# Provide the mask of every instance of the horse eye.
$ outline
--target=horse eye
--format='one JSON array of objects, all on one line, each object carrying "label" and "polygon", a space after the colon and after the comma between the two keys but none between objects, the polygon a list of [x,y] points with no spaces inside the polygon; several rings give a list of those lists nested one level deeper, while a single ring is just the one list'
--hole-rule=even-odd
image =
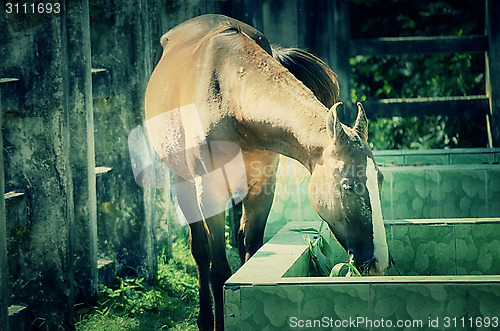
[{"label": "horse eye", "polygon": [[341,181],[341,186],[343,191],[350,192],[352,192],[354,190],[354,186],[352,182],[349,179],[345,178]]},{"label": "horse eye", "polygon": [[344,183],[342,186],[343,190],[348,191],[352,191],[353,189],[353,188],[350,184]]}]

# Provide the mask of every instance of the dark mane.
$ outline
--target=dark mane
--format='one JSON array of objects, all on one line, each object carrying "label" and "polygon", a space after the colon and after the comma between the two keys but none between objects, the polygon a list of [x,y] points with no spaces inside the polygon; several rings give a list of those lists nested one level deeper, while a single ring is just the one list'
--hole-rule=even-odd
[{"label": "dark mane", "polygon": [[273,57],[277,60],[297,78],[301,81],[315,94],[316,98],[328,108],[331,108],[337,102],[339,95],[339,86],[335,75],[331,68],[324,62],[312,53],[298,48],[283,48],[272,45]]}]

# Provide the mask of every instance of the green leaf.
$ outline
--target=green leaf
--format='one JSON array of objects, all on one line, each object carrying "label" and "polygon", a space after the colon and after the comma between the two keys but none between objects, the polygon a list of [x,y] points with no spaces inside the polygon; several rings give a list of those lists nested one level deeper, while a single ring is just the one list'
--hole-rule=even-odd
[{"label": "green leaf", "polygon": [[310,232],[314,234],[319,234],[318,230],[315,228],[312,227],[308,228],[304,228],[292,229],[289,231],[300,232]]}]

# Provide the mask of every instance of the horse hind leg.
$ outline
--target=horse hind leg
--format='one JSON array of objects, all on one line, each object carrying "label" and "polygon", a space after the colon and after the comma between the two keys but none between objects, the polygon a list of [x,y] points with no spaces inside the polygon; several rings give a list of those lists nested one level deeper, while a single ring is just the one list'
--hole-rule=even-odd
[{"label": "horse hind leg", "polygon": [[205,220],[208,231],[208,240],[210,247],[211,255],[210,278],[210,283],[214,300],[215,320],[215,330],[224,330],[224,312],[223,289],[224,284],[231,275],[232,273],[227,260],[225,248],[226,247],[225,238],[225,213],[223,212]]},{"label": "horse hind leg", "polygon": [[212,300],[210,288],[210,248],[204,223],[201,221],[190,223],[190,245],[192,254],[197,266],[199,289],[199,305],[198,326],[200,330],[205,331],[213,330],[214,322],[214,317],[212,309]]}]

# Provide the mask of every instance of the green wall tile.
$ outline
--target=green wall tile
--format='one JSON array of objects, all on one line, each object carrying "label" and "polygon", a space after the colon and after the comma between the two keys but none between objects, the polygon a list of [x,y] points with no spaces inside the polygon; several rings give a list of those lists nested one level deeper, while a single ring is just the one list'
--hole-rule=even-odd
[{"label": "green wall tile", "polygon": [[440,176],[438,171],[434,170],[424,170],[425,186],[425,191],[427,195],[425,214],[425,218],[439,218],[440,212],[440,195],[439,188]]},{"label": "green wall tile", "polygon": [[415,215],[414,218],[421,218],[425,217],[424,206],[426,206],[425,187],[425,183],[424,172],[420,171],[402,171],[402,172],[393,172],[392,202],[393,206],[393,218],[396,219],[406,218],[410,215]]},{"label": "green wall tile", "polygon": [[[368,318],[370,314],[369,305],[369,284],[350,284],[349,286],[341,285],[331,284],[329,285],[300,285],[299,290],[301,292],[300,311],[300,318],[304,320],[309,319],[321,319],[326,316],[329,320],[329,327],[333,320],[333,327],[335,327],[335,321],[354,319],[358,317]],[[340,329],[350,330],[350,327]],[[367,329],[362,327],[358,329]]]},{"label": "green wall tile", "polygon": [[393,210],[393,205],[392,207],[393,202],[392,193],[393,177],[392,172],[384,172],[384,180],[382,184],[381,197],[381,204],[383,216],[384,219],[394,219]]},{"label": "green wall tile", "polygon": [[[498,330],[498,327],[486,327],[486,318],[496,317],[500,317],[500,305],[497,304],[500,300],[500,284],[486,284],[443,284],[443,306],[444,310],[443,314],[442,321],[450,324],[447,329],[488,330]],[[483,322],[483,324],[476,325],[476,322]],[[450,318],[447,320],[443,319],[446,317]],[[472,317],[472,322],[468,319]]]},{"label": "green wall tile", "polygon": [[457,246],[457,265],[459,274],[480,275],[478,274],[496,275],[500,275],[500,238],[498,234],[500,233],[500,224],[496,223],[488,224],[477,223],[479,224],[461,225],[455,226],[457,237],[456,248]]},{"label": "green wall tile", "polygon": [[445,165],[449,164],[449,159],[447,154],[433,154],[435,155],[430,154],[424,155],[426,154],[410,154],[412,155],[407,155],[405,158],[405,164],[409,165],[416,164],[441,165]]},{"label": "green wall tile", "polygon": [[[443,329],[444,318],[456,318],[466,317],[465,322],[469,323],[468,317],[481,317],[484,324],[484,318],[493,316],[500,317],[500,283],[477,283],[477,279],[463,279],[455,284],[437,282],[429,283],[433,278],[422,277],[412,279],[406,283],[391,282],[363,284],[358,283],[330,284],[305,284],[303,279],[294,284],[264,285],[244,285],[237,291],[225,290],[227,330],[276,330],[299,329],[291,327],[291,318],[295,317],[301,320],[321,319],[325,317],[332,321],[351,319],[362,317],[373,321],[422,320],[424,329],[433,329],[428,326],[429,319],[439,319],[439,329]],[[500,223],[486,220],[478,221],[469,220],[464,223],[456,223],[450,222],[445,224],[417,223],[398,221],[387,223],[386,231],[391,254],[402,275],[453,275],[458,271],[459,275],[485,274],[496,275],[500,274],[500,237]],[[282,242],[289,242],[290,232],[286,232]],[[462,329],[459,324],[457,328],[450,325],[447,329]],[[365,323],[360,329],[369,329]],[[465,329],[475,330],[475,327]],[[493,328],[481,328],[487,330]]]},{"label": "green wall tile", "polygon": [[[386,236],[389,252],[389,253],[394,260],[393,250],[394,251],[395,250],[393,247],[394,236],[393,232],[396,225],[393,224],[389,222],[385,224]],[[398,275],[399,267],[390,263],[389,267],[386,273],[387,275],[392,276],[396,276]]]},{"label": "green wall tile", "polygon": [[385,219],[426,218],[486,217],[493,217],[500,216],[500,166],[497,171],[495,168],[482,166],[477,169],[473,167],[447,167],[443,168],[437,167],[420,167],[382,169],[387,180],[383,187],[382,196],[382,206]]},{"label": "green wall tile", "polygon": [[438,189],[440,194],[440,213],[439,218],[457,217],[461,217],[462,214],[459,207],[459,202],[461,198],[464,194],[462,187],[461,178],[457,176],[457,172],[453,171],[440,171],[440,180]]},{"label": "green wall tile", "polygon": [[375,155],[375,159],[378,164],[385,165],[400,165],[404,164],[404,156],[402,155]]},{"label": "green wall tile", "polygon": [[402,275],[452,275],[456,274],[455,250],[455,234],[452,226],[443,225],[439,226],[419,225],[396,225],[392,227],[391,253],[395,266]]},{"label": "green wall tile", "polygon": [[390,165],[399,165],[417,163],[422,163],[435,165],[458,164],[489,164],[500,161],[498,149],[478,148],[472,148],[474,149],[426,150],[390,150],[374,151],[377,162]]},{"label": "green wall tile", "polygon": [[237,290],[225,289],[224,292],[224,302],[225,306],[224,308],[224,312],[225,330],[232,331],[241,330],[241,317],[240,310],[241,306],[240,295],[240,291],[238,288]]},{"label": "green wall tile", "polygon": [[282,330],[288,328],[290,317],[299,316],[299,296],[298,287],[290,287],[278,286],[246,286],[241,288],[241,299],[242,305],[241,309],[242,329],[253,330]]},{"label": "green wall tile", "polygon": [[[381,200],[383,216],[386,220],[400,219],[425,218],[487,217],[500,217],[500,167],[493,165],[481,165],[475,166],[467,164],[465,165],[455,165],[412,167],[381,167],[385,179],[383,183]],[[265,234],[266,240],[276,234],[287,222],[306,220],[321,220],[312,207],[308,195],[308,184],[309,178],[302,166],[295,163],[288,163],[286,167],[289,178],[280,177],[276,197],[268,221]],[[436,151],[429,154],[409,153],[406,158],[423,160],[435,158],[442,160],[453,156],[457,163],[460,159],[461,154],[471,158],[470,163],[476,155],[479,160],[486,158],[491,158],[492,153],[487,151],[483,153],[471,152],[452,152]]]},{"label": "green wall tile", "polygon": [[465,153],[461,154],[451,154],[450,157],[450,164],[485,164],[493,163],[495,158],[493,153]]},{"label": "green wall tile", "polygon": [[[395,323],[398,320],[421,320],[424,328],[427,326],[429,318],[434,318],[442,314],[442,284],[408,284],[388,283],[386,284],[373,284],[370,286],[371,294],[371,302],[372,320],[381,320],[379,319],[389,320]],[[416,328],[407,328],[414,330]]]},{"label": "green wall tile", "polygon": [[498,170],[494,170],[488,171],[487,178],[487,188],[488,210],[488,217],[500,217],[500,165]]}]

